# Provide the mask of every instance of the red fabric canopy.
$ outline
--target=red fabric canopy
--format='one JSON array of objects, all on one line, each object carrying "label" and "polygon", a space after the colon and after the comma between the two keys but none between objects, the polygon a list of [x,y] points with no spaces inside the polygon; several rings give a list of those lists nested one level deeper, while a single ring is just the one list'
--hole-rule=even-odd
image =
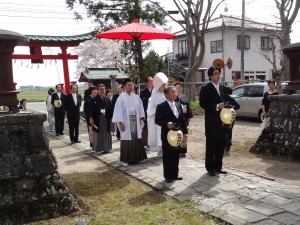
[{"label": "red fabric canopy", "polygon": [[129,24],[119,27],[100,33],[96,34],[96,37],[99,38],[117,39],[124,40],[136,40],[134,39],[142,40],[163,39],[167,39],[174,38],[176,35],[147,25],[145,24],[139,23],[137,19],[135,19],[133,23]]}]

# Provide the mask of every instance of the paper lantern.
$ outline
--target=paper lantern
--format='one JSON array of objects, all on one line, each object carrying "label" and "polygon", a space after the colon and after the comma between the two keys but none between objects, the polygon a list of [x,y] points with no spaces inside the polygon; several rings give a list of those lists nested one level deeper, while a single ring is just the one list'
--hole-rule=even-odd
[{"label": "paper lantern", "polygon": [[223,123],[228,125],[232,124],[235,120],[236,116],[236,111],[233,109],[231,105],[225,105],[223,109],[221,111],[220,116]]},{"label": "paper lantern", "polygon": [[167,139],[169,144],[174,147],[179,147],[177,146],[181,145],[183,138],[183,133],[179,130],[170,130],[167,135]]},{"label": "paper lantern", "polygon": [[54,101],[54,105],[56,108],[60,108],[62,104],[61,100],[56,100]]}]

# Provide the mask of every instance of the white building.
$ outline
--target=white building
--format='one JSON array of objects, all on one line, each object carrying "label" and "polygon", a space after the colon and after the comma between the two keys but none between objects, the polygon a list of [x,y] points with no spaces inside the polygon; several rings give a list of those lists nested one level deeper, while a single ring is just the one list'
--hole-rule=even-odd
[{"label": "white building", "polygon": [[[211,21],[207,33],[206,31],[205,40],[206,46],[204,59],[200,67],[205,68],[212,66],[213,61],[218,58],[223,59],[225,63],[230,56],[233,60],[233,65],[231,69],[225,67],[224,70],[222,80],[229,82],[235,80],[240,79],[241,61],[240,39],[241,35],[241,19],[230,16],[225,16],[221,15],[221,16]],[[272,60],[272,41],[276,47],[276,62],[277,68],[280,68],[280,62],[279,58],[280,54],[280,48],[279,39],[270,34],[280,34],[280,28],[276,26],[245,20],[245,33],[244,70],[245,80],[265,80],[272,79],[272,64],[262,55],[264,54],[268,55]],[[188,65],[188,51],[186,43],[186,36],[184,32],[179,32],[173,42],[173,52],[174,62],[181,65],[186,66]],[[201,76],[197,76],[196,81],[202,81]],[[207,80],[207,75],[205,77]]]}]

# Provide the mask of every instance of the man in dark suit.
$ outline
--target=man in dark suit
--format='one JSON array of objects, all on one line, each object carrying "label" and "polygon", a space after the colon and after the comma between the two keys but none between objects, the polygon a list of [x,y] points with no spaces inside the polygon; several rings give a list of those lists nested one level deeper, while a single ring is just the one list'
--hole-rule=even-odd
[{"label": "man in dark suit", "polygon": [[178,169],[179,161],[180,147],[173,147],[169,144],[167,140],[167,136],[168,132],[172,129],[180,129],[183,134],[183,140],[186,141],[188,132],[181,105],[180,103],[174,101],[176,98],[176,91],[174,87],[167,87],[164,91],[165,97],[166,95],[167,100],[157,106],[155,117],[155,123],[161,127],[161,135],[163,155],[163,161],[164,177],[166,182],[169,183],[173,180],[182,180],[183,178],[178,176],[179,168]]},{"label": "man in dark suit", "polygon": [[[97,95],[97,88],[95,87],[91,87],[92,92],[91,92],[90,96],[87,97],[84,101],[84,107],[83,105],[86,120],[88,133],[90,134],[90,126],[91,124],[89,123],[91,112],[91,107],[90,107],[92,99]],[[90,147],[92,147],[91,137],[90,139]],[[90,137],[92,136],[88,136]]]},{"label": "man in dark suit", "polygon": [[69,133],[71,144],[78,143],[82,142],[78,140],[79,132],[80,111],[81,103],[81,95],[77,93],[77,86],[76,84],[72,84],[70,90],[71,88],[71,93],[66,96],[65,109],[67,113],[67,117],[69,126]]},{"label": "man in dark suit", "polygon": [[227,127],[223,125],[220,117],[220,113],[223,108],[225,103],[229,101],[228,92],[227,88],[219,83],[220,79],[221,69],[218,67],[210,67],[208,70],[208,75],[210,82],[206,86],[201,88],[199,101],[201,107],[205,109],[205,124],[206,146],[206,152],[205,165],[209,175],[214,177],[217,173],[224,174],[228,173],[222,169],[222,163],[224,151],[225,137]]},{"label": "man in dark suit", "polygon": [[145,79],[146,86],[140,93],[140,97],[143,103],[144,113],[145,111],[145,117],[144,124],[145,124],[142,130],[142,139],[144,146],[150,147],[148,145],[148,140],[147,142],[148,137],[147,122],[147,111],[149,98],[151,97],[151,94],[153,86],[153,79],[151,76],[147,76]]},{"label": "man in dark suit", "polygon": [[[121,85],[117,87],[117,93],[113,95],[112,102],[112,106],[114,112],[114,108],[117,100],[119,96],[123,93],[123,89],[122,85]],[[117,140],[120,140],[120,132],[118,128],[118,125],[117,127],[117,135],[116,133]]]},{"label": "man in dark suit", "polygon": [[22,110],[26,110],[26,103],[27,105],[26,99],[22,99],[20,102],[20,106],[18,108]]},{"label": "man in dark suit", "polygon": [[92,91],[92,87],[94,86],[92,81],[88,81],[88,89],[85,90],[84,95],[84,101],[90,96]]},{"label": "man in dark suit", "polygon": [[[56,85],[56,93],[53,93],[51,97],[51,103],[54,107],[55,126],[55,128],[56,136],[63,135],[64,135],[64,126],[65,108],[65,97],[66,97],[64,93],[62,93],[62,88],[60,84]],[[61,101],[61,105],[59,106],[55,106],[54,102],[59,100]]]}]

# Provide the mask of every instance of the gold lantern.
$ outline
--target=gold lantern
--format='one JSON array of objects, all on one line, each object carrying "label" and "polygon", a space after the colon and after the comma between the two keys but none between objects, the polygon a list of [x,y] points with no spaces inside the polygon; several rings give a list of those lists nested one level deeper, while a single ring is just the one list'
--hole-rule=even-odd
[{"label": "gold lantern", "polygon": [[223,109],[222,109],[220,114],[221,120],[224,124],[228,125],[232,124],[235,120],[236,116],[236,112],[232,107],[231,105],[225,105]]},{"label": "gold lantern", "polygon": [[54,105],[56,108],[60,108],[62,104],[61,100],[56,100],[54,101]]},{"label": "gold lantern", "polygon": [[181,145],[183,138],[183,133],[179,130],[170,130],[167,135],[167,139],[169,144],[174,147],[179,147],[177,146]]}]

